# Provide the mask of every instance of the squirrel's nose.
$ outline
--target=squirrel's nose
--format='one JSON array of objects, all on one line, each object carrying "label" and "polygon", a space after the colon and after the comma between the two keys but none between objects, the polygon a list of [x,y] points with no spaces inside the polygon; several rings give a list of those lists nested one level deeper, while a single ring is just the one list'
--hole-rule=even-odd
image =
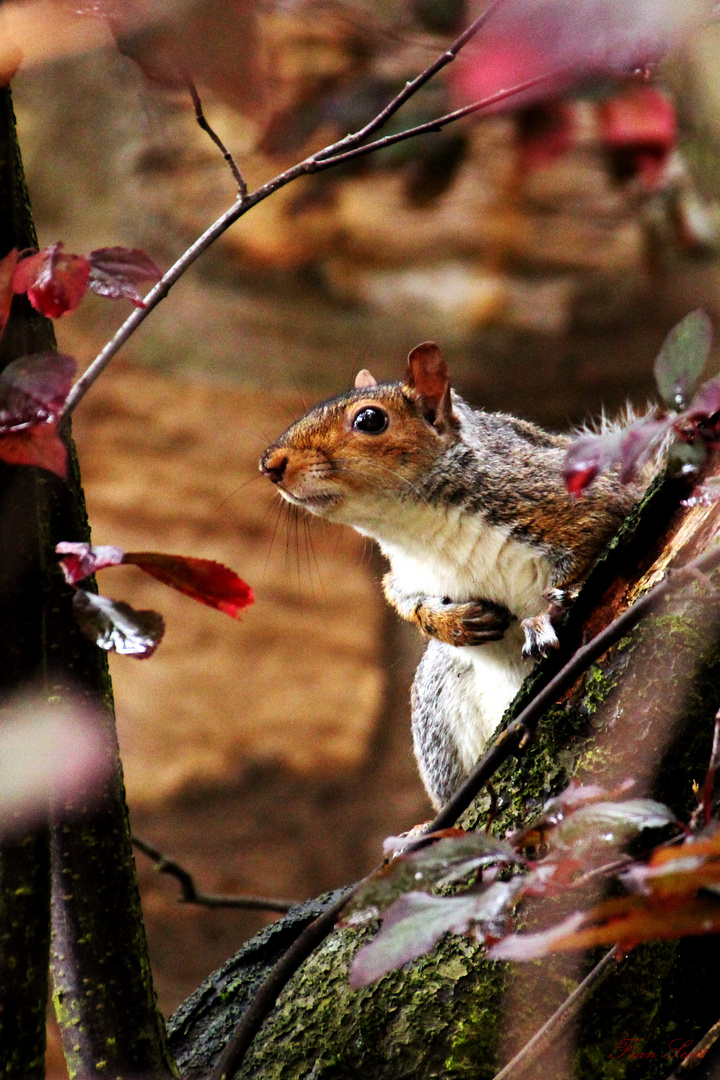
[{"label": "squirrel's nose", "polygon": [[279,483],[283,478],[288,462],[288,456],[279,450],[266,456],[262,459],[260,466],[262,473],[268,477],[274,483]]}]

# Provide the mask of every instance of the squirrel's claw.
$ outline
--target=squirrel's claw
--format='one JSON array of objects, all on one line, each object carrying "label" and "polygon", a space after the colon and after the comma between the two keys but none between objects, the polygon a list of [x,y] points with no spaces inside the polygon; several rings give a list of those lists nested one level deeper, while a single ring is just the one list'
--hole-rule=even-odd
[{"label": "squirrel's claw", "polygon": [[456,603],[447,598],[437,598],[423,597],[414,610],[413,619],[426,636],[435,638],[453,646],[477,646],[502,639],[511,621],[515,618],[508,609],[491,601],[480,599]]},{"label": "squirrel's claw", "polygon": [[546,657],[550,649],[555,649],[559,647],[559,642],[552,621],[550,612],[544,612],[537,616],[523,620],[522,627],[525,637],[522,653],[523,657],[537,660]]},{"label": "squirrel's claw", "polygon": [[461,644],[470,645],[479,645],[492,641],[501,640],[514,616],[505,608],[488,601],[471,601],[464,604],[455,605],[459,625],[454,629],[454,636],[463,639]]},{"label": "squirrel's claw", "polygon": [[491,601],[479,600],[473,600],[463,603],[444,603],[442,613],[436,616],[437,623],[441,625],[444,632],[443,640],[457,646],[477,646],[502,639],[510,623],[515,618],[508,609]]}]

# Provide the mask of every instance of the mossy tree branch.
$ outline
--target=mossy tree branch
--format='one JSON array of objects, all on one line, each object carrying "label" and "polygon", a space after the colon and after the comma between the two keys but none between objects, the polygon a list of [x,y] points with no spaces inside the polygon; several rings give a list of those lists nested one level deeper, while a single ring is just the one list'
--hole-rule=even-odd
[{"label": "mossy tree branch", "polygon": [[[348,989],[347,972],[351,958],[373,928],[348,926],[334,931],[291,979],[242,1061],[228,1076],[284,1080],[310,1075],[343,1080],[362,1074],[380,1080],[401,1075],[489,1078],[537,1032],[597,957],[554,957],[539,964],[513,965],[487,961],[478,945],[450,935],[432,953],[359,992]],[[528,823],[543,803],[572,779],[614,786],[633,775],[638,791],[668,802],[679,815],[688,818],[695,805],[691,782],[704,776],[711,748],[720,674],[717,601],[699,582],[677,591],[651,616],[608,652],[545,715],[535,740],[519,761],[507,760],[493,780],[500,801],[493,831],[500,834]],[[529,1076],[627,1077],[664,1078],[672,1068],[664,1054],[676,1037],[693,1044],[718,1018],[720,997],[715,974],[720,957],[720,942],[712,938],[641,946],[613,971],[578,1018],[575,1028],[532,1067]],[[679,489],[654,490],[597,572],[571,631],[577,641],[602,629],[673,566],[685,565],[720,537],[720,506],[678,508]],[[216,1062],[239,1011],[234,966],[225,984],[215,976],[215,1008],[208,1009],[207,991],[202,987],[171,1023],[171,1042],[185,1075],[197,1077],[196,1062]],[[657,1057],[618,1064],[617,1043],[630,1032]],[[490,798],[480,795],[461,821],[467,827],[485,824]],[[529,924],[558,919],[567,912],[559,904],[525,912]],[[535,675],[535,684],[546,682],[558,662],[555,658]],[[518,714],[530,691],[524,690],[507,720]]]}]

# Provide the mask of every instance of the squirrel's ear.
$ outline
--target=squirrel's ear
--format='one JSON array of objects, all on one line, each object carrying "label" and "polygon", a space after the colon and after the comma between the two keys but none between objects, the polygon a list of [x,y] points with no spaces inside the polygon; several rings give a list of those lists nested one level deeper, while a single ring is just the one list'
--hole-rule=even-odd
[{"label": "squirrel's ear", "polygon": [[449,430],[455,423],[451,401],[449,368],[439,348],[434,342],[425,342],[415,347],[409,354],[406,378],[406,385],[416,390],[421,398],[426,419],[441,432]]},{"label": "squirrel's ear", "polygon": [[361,369],[358,373],[355,379],[355,388],[360,388],[376,386],[377,385],[377,381],[371,373],[366,369]]}]

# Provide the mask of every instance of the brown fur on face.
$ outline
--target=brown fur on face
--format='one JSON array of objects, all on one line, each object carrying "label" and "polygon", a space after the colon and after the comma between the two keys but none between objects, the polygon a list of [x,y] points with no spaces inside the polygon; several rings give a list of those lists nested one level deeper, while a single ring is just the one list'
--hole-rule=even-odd
[{"label": "brown fur on face", "polygon": [[[416,477],[436,460],[441,442],[451,436],[437,430],[425,415],[425,405],[421,392],[405,384],[381,384],[376,386],[364,386],[318,405],[288,429],[263,455],[259,467],[290,500],[321,516],[333,516],[333,509],[354,497],[378,496],[378,492],[391,490],[402,497],[414,490]],[[369,433],[353,428],[354,419],[366,408],[381,408],[387,416],[387,428],[379,433]]]}]

